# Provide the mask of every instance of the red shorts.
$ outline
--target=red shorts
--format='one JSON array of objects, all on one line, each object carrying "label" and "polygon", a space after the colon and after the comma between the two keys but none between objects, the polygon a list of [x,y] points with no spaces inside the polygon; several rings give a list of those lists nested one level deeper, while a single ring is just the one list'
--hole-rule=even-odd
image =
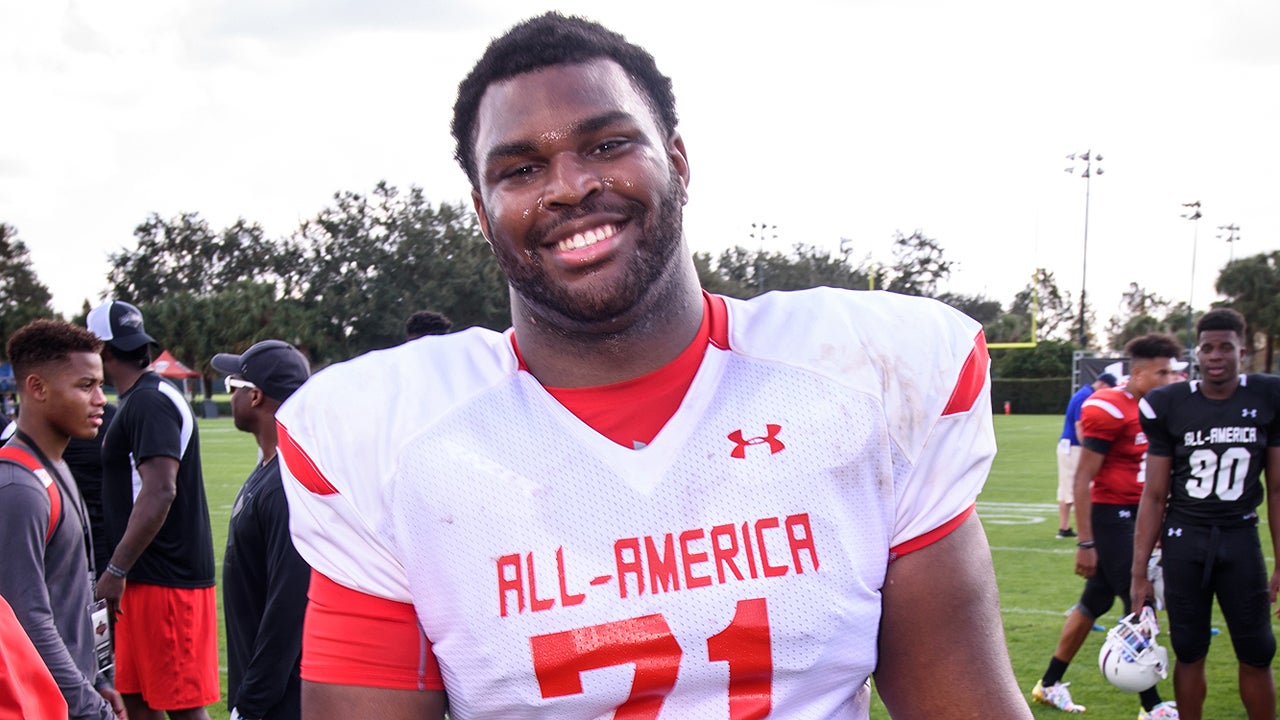
[{"label": "red shorts", "polygon": [[115,627],[116,689],[123,694],[139,694],[151,709],[166,711],[191,709],[216,703],[220,699],[215,588],[181,589],[131,582],[126,585]]}]

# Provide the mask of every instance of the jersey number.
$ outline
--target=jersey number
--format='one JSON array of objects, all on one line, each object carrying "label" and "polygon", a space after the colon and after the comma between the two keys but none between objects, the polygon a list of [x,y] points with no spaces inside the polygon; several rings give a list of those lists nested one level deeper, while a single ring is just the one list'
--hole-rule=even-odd
[{"label": "jersey number", "polygon": [[[535,672],[543,698],[564,697],[583,693],[582,672],[634,662],[635,672],[629,698],[615,710],[614,720],[649,720],[657,718],[667,695],[675,685],[683,652],[662,614],[654,614],[582,628],[532,637],[530,641]],[[753,720],[768,717],[771,708],[772,658],[769,620],[765,598],[738,601],[733,621],[726,628],[706,641],[709,660],[728,663],[728,706],[731,720]]]},{"label": "jersey number", "polygon": [[1250,466],[1250,454],[1246,448],[1232,447],[1225,451],[1220,458],[1213,450],[1199,449],[1192,452],[1189,459],[1191,475],[1187,482],[1186,490],[1191,498],[1204,499],[1215,493],[1222,501],[1235,501],[1243,495],[1245,480]]}]

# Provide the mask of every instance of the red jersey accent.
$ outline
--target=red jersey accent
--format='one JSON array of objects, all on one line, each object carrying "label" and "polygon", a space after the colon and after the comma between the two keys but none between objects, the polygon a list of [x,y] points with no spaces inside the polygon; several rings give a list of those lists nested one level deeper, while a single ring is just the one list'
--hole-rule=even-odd
[{"label": "red jersey accent", "polygon": [[905,555],[928,546],[940,540],[948,535],[961,525],[975,510],[976,505],[971,505],[954,518],[935,529],[901,544],[890,548],[889,562],[891,562]]},{"label": "red jersey accent", "polygon": [[314,494],[321,495],[330,495],[337,494],[338,490],[326,479],[312,460],[306,453],[292,438],[284,425],[277,421],[278,437],[278,450],[301,484]]},{"label": "red jersey accent", "polygon": [[58,487],[38,459],[23,447],[15,446],[0,447],[0,459],[11,461],[28,469],[44,486],[50,500],[50,515],[45,537],[46,545],[51,539],[60,519],[61,511],[61,494]]},{"label": "red jersey accent", "polygon": [[444,684],[429,641],[421,631],[412,605],[376,597],[344,587],[313,570],[308,595],[309,601],[304,622],[304,640],[301,667],[301,678],[311,682],[406,690],[443,690]]},{"label": "red jersey accent", "polygon": [[60,690],[39,654],[8,604],[0,596],[0,720],[62,720],[68,717],[68,706]]},{"label": "red jersey accent", "polygon": [[989,356],[983,331],[980,330],[974,340],[974,347],[965,361],[955,387],[943,412],[942,416],[966,412],[970,410],[985,386],[989,361]]},{"label": "red jersey accent", "polygon": [[1086,400],[1081,411],[1081,420],[1086,448],[1090,437],[1110,444],[1098,473],[1093,478],[1090,491],[1091,501],[1095,503],[1126,505],[1138,505],[1142,493],[1143,467],[1147,445],[1146,435],[1141,430],[1138,401],[1125,390],[1117,388],[1097,391]]},{"label": "red jersey accent", "polygon": [[[723,299],[711,296],[703,291],[704,309],[702,322],[694,339],[680,354],[665,366],[642,376],[610,385],[579,388],[561,388],[544,386],[545,390],[569,411],[597,432],[623,447],[632,448],[649,444],[679,407],[700,366],[708,343],[728,349],[727,313]],[[512,340],[522,370],[527,370],[513,333]],[[718,323],[719,337],[712,330]]]}]

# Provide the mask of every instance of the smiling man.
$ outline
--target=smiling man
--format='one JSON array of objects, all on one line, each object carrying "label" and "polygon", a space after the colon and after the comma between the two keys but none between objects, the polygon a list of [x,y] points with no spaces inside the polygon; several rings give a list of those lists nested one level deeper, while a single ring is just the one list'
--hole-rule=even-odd
[{"label": "smiling man", "polygon": [[305,717],[442,718],[446,692],[452,718],[866,718],[871,679],[895,717],[1027,718],[1005,650],[990,556],[974,506],[994,454],[985,342],[978,324],[938,302],[894,295],[821,289],[739,301],[703,293],[682,232],[690,170],[670,83],[647,52],[595,23],[550,14],[522,23],[494,42],[460,87],[452,127],[483,232],[509,282],[514,327],[504,335],[477,329],[421,340],[335,366],[314,376],[277,414],[295,544],[314,569],[302,664]]},{"label": "smiling man", "polygon": [[1149,439],[1146,483],[1141,499],[1135,536],[1131,596],[1135,606],[1154,597],[1152,584],[1138,568],[1145,568],[1157,542],[1161,542],[1166,605],[1172,646],[1177,659],[1174,674],[1175,694],[1183,720],[1200,720],[1206,693],[1205,660],[1210,642],[1211,609],[1215,596],[1226,621],[1238,663],[1239,691],[1249,719],[1275,718],[1276,694],[1271,664],[1277,650],[1269,613],[1280,592],[1280,570],[1268,576],[1257,527],[1259,523],[1258,507],[1266,496],[1273,556],[1280,556],[1280,377],[1260,374],[1239,374],[1245,352],[1246,324],[1240,313],[1225,307],[1207,312],[1197,323],[1200,380],[1175,384],[1149,394],[1141,403],[1141,424]]}]

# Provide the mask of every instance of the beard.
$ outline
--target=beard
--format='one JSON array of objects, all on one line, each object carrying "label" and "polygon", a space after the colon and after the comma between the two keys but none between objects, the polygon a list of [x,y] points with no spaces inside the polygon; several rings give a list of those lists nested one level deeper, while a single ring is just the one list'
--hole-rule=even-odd
[{"label": "beard", "polygon": [[[675,277],[671,270],[682,260],[676,256],[682,246],[683,195],[681,180],[673,167],[667,185],[652,211],[636,200],[615,200],[599,195],[564,211],[531,231],[525,247],[540,247],[544,239],[562,223],[580,217],[603,212],[623,214],[629,225],[638,225],[641,231],[635,248],[623,261],[622,273],[610,279],[589,277],[570,286],[556,281],[548,275],[537,253],[530,251],[503,252],[495,250],[495,255],[519,301],[539,316],[557,325],[556,319],[567,321],[569,326],[595,326],[619,318],[638,305],[649,293],[662,291],[664,277]],[[490,227],[496,227],[494,218],[488,217]]]}]

